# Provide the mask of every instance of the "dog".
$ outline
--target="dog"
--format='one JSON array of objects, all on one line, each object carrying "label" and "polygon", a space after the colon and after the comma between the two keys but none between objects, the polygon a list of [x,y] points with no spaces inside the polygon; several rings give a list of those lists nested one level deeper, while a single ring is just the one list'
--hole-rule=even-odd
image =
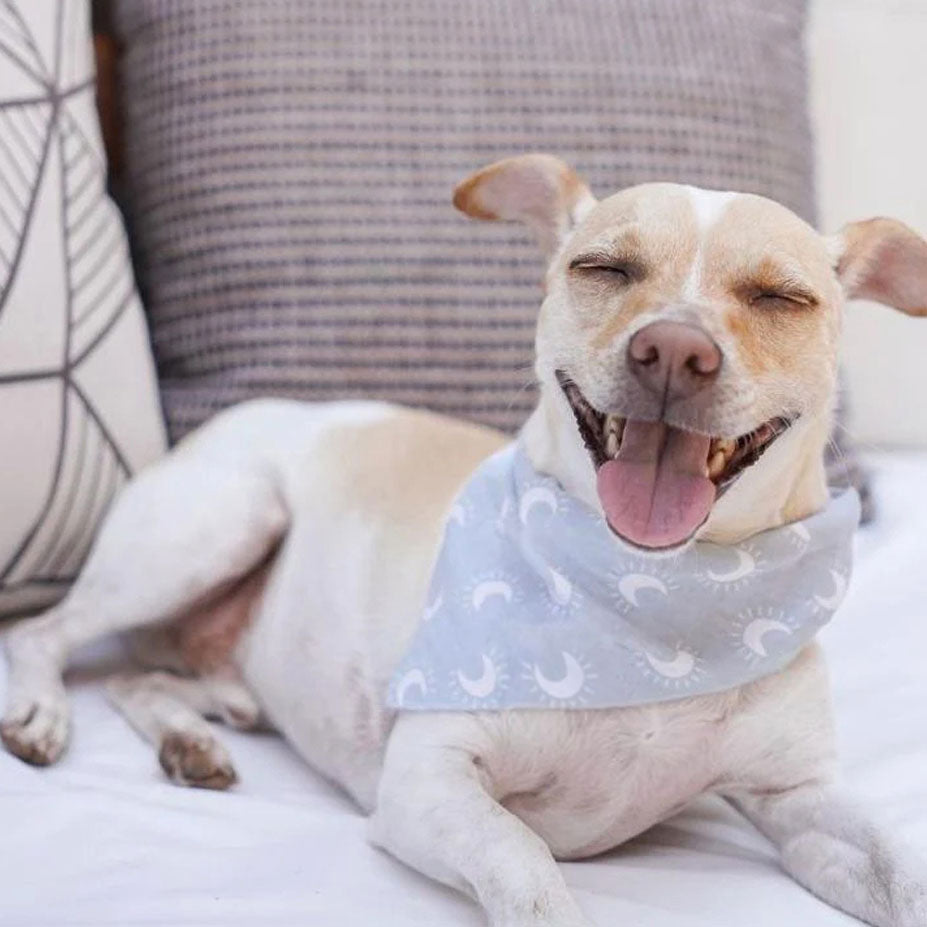
[{"label": "dog", "polygon": [[[109,512],[80,578],[59,605],[12,628],[6,641],[10,672],[2,738],[8,750],[32,764],[51,764],[67,745],[69,721],[62,672],[71,650],[102,635],[133,630],[137,654],[149,669],[113,678],[109,694],[134,727],[157,747],[166,773],[180,783],[221,789],[235,780],[231,761],[203,718],[219,718],[241,729],[268,722],[319,772],[342,786],[369,816],[370,841],[424,874],[472,895],[498,927],[581,927],[589,924],[554,862],[598,854],[633,837],[707,792],[727,798],[779,848],[784,869],[821,899],[877,927],[923,927],[927,922],[927,867],[876,825],[838,786],[829,689],[822,652],[812,641],[778,671],[722,691],[612,708],[403,711],[387,703],[389,682],[429,608],[428,583],[457,496],[474,473],[508,444],[500,432],[416,410],[363,401],[319,405],[261,399],[224,412],[134,479]],[[759,196],[656,183],[629,188],[598,202],[574,171],[552,155],[531,154],[500,161],[472,175],[455,190],[454,204],[470,217],[522,221],[536,234],[547,263],[536,340],[539,402],[518,439],[531,466],[610,528],[622,548],[666,566],[695,542],[727,547],[813,515],[829,503],[822,456],[832,426],[840,323],[845,297],[865,297],[914,315],[927,315],[927,242],[898,221],[880,218],[850,225],[834,238],[825,238],[784,207]]]}]

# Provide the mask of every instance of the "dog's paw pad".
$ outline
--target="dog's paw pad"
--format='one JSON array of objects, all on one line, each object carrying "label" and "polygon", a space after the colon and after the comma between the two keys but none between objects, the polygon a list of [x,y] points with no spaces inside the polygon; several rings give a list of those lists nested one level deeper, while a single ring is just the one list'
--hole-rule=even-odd
[{"label": "dog's paw pad", "polygon": [[220,743],[213,738],[184,732],[172,732],[165,735],[161,743],[159,754],[160,765],[171,780],[182,785],[219,790],[226,789],[237,782],[237,775],[225,750]]},{"label": "dog's paw pad", "polygon": [[30,764],[44,766],[53,763],[60,757],[67,743],[69,723],[67,703],[61,700],[48,700],[22,704],[11,710],[0,724],[0,738],[9,752]]}]

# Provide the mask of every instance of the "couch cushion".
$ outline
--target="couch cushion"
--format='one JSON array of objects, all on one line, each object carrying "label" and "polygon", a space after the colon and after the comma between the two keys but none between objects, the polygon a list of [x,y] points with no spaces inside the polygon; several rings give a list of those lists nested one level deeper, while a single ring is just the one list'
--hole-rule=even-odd
[{"label": "couch cushion", "polygon": [[650,0],[394,0],[272,0],[255,5],[226,0],[116,0],[116,23],[125,46],[123,65],[128,189],[142,283],[149,307],[167,414],[175,438],[229,402],[272,393],[309,399],[372,395],[425,406],[507,428],[517,427],[531,405],[531,348],[541,269],[535,249],[520,228],[470,223],[451,209],[450,190],[464,174],[497,158],[530,150],[552,151],[575,164],[599,193],[653,178],[765,193],[811,218],[812,178],[802,37],[806,0]]},{"label": "couch cushion", "polygon": [[93,65],[85,0],[62,0],[57,4],[15,0],[0,8],[0,616],[47,604],[65,590],[89,547],[94,530],[114,494],[132,472],[162,452],[165,439],[144,318],[134,284],[121,218],[104,191],[105,171],[94,106]]}]

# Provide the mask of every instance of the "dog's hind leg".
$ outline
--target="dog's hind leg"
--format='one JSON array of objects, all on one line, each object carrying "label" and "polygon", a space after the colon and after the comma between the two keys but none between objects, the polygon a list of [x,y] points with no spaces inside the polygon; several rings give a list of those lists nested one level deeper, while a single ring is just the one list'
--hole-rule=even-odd
[{"label": "dog's hind leg", "polygon": [[31,763],[46,764],[54,761],[65,747],[70,719],[61,675],[71,650],[104,634],[138,627],[187,612],[202,600],[242,578],[270,554],[286,527],[287,513],[270,475],[257,461],[223,461],[220,455],[203,454],[194,442],[143,473],[125,488],[105,521],[80,577],[64,600],[40,616],[20,623],[7,635],[7,652],[10,668],[5,716],[0,724],[0,734],[9,751]]},{"label": "dog's hind leg", "polygon": [[729,797],[732,803],[779,847],[783,866],[798,882],[830,904],[876,927],[922,927],[927,924],[927,865],[906,847],[892,838],[851,799],[834,786],[826,783],[814,783],[771,794],[740,793]]},{"label": "dog's hind leg", "polygon": [[215,718],[243,730],[256,726],[260,716],[259,706],[237,676],[229,671],[203,677],[183,677],[160,671],[115,676],[108,681],[107,690],[111,700],[137,731],[157,748],[160,763],[168,777],[178,784],[217,789],[226,788],[238,779],[227,752],[203,718]]}]

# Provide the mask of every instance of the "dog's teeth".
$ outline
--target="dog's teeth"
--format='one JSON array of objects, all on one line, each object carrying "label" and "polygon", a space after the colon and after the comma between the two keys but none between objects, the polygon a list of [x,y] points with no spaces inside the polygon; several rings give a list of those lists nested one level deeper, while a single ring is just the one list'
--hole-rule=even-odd
[{"label": "dog's teeth", "polygon": [[620,439],[617,433],[611,430],[607,435],[605,444],[606,456],[611,459],[615,458],[617,456],[620,446]]},{"label": "dog's teeth", "polygon": [[605,441],[605,448],[606,456],[610,459],[616,457],[620,446],[624,428],[624,419],[616,415],[607,415],[604,420],[603,429]]},{"label": "dog's teeth", "polygon": [[726,438],[712,438],[710,443],[708,456],[709,460],[717,453],[722,453],[728,458],[734,451],[737,445],[734,440]]},{"label": "dog's teeth", "polygon": [[723,472],[727,462],[723,452],[717,451],[711,458],[708,464],[708,476],[712,479],[717,479]]}]

